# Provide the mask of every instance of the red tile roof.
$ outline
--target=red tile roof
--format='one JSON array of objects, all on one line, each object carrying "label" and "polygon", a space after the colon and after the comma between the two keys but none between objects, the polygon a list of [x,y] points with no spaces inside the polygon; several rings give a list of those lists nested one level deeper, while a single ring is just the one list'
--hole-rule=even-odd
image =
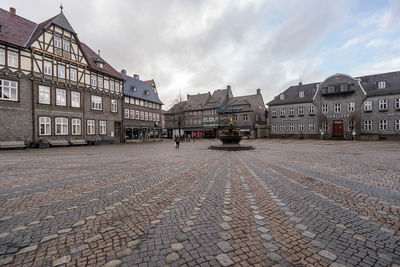
[{"label": "red tile roof", "polygon": [[90,68],[91,68],[99,72],[116,77],[123,80],[124,79],[119,72],[118,72],[110,65],[106,62],[104,64],[104,68],[101,68],[97,66],[93,60],[95,58],[99,56],[89,47],[85,44],[81,42],[81,47],[83,51],[89,60],[89,63],[88,61]]},{"label": "red tile roof", "polygon": [[0,41],[8,42],[9,43],[20,46],[24,46],[29,39],[37,24],[24,18],[0,8],[0,22],[2,34],[1,32],[0,37]]}]

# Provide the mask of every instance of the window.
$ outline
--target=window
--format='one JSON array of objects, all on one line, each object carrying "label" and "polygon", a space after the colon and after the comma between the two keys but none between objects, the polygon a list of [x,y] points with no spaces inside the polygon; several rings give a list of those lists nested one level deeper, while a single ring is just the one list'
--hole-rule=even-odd
[{"label": "window", "polygon": [[309,123],[309,131],[315,131],[315,123],[313,122],[314,123]]},{"label": "window", "polygon": [[124,101],[125,103],[129,103],[130,101],[129,97],[124,97]]},{"label": "window", "polygon": [[148,107],[148,103],[149,102],[145,101],[145,107]]},{"label": "window", "polygon": [[115,89],[114,81],[110,81],[109,83],[110,91],[114,91]]},{"label": "window", "polygon": [[135,103],[135,99],[134,98],[130,98],[130,104],[134,104]]},{"label": "window", "polygon": [[275,132],[277,131],[277,126],[278,125],[274,124],[272,126],[272,131]]},{"label": "window", "polygon": [[372,101],[365,101],[364,104],[364,111],[372,111]]},{"label": "window", "polygon": [[283,131],[285,131],[285,124],[282,123],[280,126],[280,130]]},{"label": "window", "polygon": [[12,51],[8,51],[8,66],[18,68],[18,53]]},{"label": "window", "polygon": [[45,75],[52,75],[52,63],[47,61],[44,61],[43,71]]},{"label": "window", "polygon": [[289,131],[292,132],[294,131],[294,123],[289,123]]},{"label": "window", "polygon": [[70,42],[69,42],[65,40],[63,40],[63,50],[68,51],[70,51]]},{"label": "window", "polygon": [[111,112],[118,112],[117,100],[115,99],[111,99]]},{"label": "window", "polygon": [[323,104],[322,107],[322,113],[328,113],[329,111],[329,105],[327,104]]},{"label": "window", "polygon": [[243,114],[242,117],[243,115],[243,120],[246,121],[248,120],[248,114]]},{"label": "window", "polygon": [[368,131],[372,130],[372,121],[370,120],[366,120],[368,121],[364,121],[364,130]]},{"label": "window", "polygon": [[56,89],[56,105],[62,106],[66,106],[66,90],[62,89]]},{"label": "window", "polygon": [[0,65],[5,65],[5,51],[4,49],[0,49]]},{"label": "window", "polygon": [[280,116],[283,117],[285,116],[285,108],[281,108],[280,111]]},{"label": "window", "polygon": [[58,66],[58,77],[63,78],[65,78],[65,66],[59,65]]},{"label": "window", "polygon": [[51,135],[51,118],[47,117],[39,117],[39,135]]},{"label": "window", "polygon": [[55,134],[58,135],[67,135],[68,133],[68,118],[57,117],[56,119],[55,117]]},{"label": "window", "polygon": [[304,123],[301,122],[301,124],[300,122],[298,126],[300,127],[298,127],[300,132],[303,132],[304,130]]},{"label": "window", "polygon": [[71,107],[81,108],[80,107],[80,93],[75,91],[71,91]]},{"label": "window", "polygon": [[384,81],[379,81],[378,84],[378,89],[382,89],[386,88],[386,82]]},{"label": "window", "polygon": [[141,111],[140,114],[140,120],[144,120],[145,116],[144,118],[145,114],[144,116],[144,111]]},{"label": "window", "polygon": [[348,84],[341,84],[340,87],[340,92],[347,92],[348,90]]},{"label": "window", "polygon": [[355,102],[349,102],[348,105],[348,112],[354,112],[355,110]]},{"label": "window", "polygon": [[145,112],[145,119],[147,122],[148,118],[148,112]]},{"label": "window", "polygon": [[394,121],[395,123],[394,127],[396,131],[397,130],[400,130],[400,120],[398,119]]},{"label": "window", "polygon": [[380,110],[382,111],[387,110],[387,99],[380,99],[379,102],[379,110]]},{"label": "window", "polygon": [[50,104],[50,87],[44,86],[39,85],[39,103],[44,104]]},{"label": "window", "polygon": [[[152,113],[150,111],[149,116],[149,121],[153,121]],[[192,125],[192,121],[191,119],[191,123]]]},{"label": "window", "polygon": [[156,113],[153,113],[153,121],[157,121],[156,118]]},{"label": "window", "polygon": [[70,72],[70,80],[73,81],[77,81],[77,71],[76,69],[72,69],[71,67]]},{"label": "window", "polygon": [[237,117],[238,119],[237,114],[236,114],[234,115],[233,116],[233,120],[236,121],[237,121]]},{"label": "window", "polygon": [[130,119],[135,119],[135,110],[130,110]]},{"label": "window", "polygon": [[98,86],[99,88],[103,88],[103,78],[102,77],[98,77]]},{"label": "window", "polygon": [[341,104],[336,104],[338,103],[334,104],[334,112],[336,113],[340,113],[341,111]]},{"label": "window", "polygon": [[304,114],[304,106],[300,106],[299,108],[298,106],[298,112],[299,116],[303,116]]},{"label": "window", "polygon": [[92,95],[91,98],[91,108],[94,110],[102,110],[102,97],[98,96],[96,96]]},{"label": "window", "polygon": [[135,116],[138,121],[140,118],[140,113],[137,109],[136,111],[136,116]]},{"label": "window", "polygon": [[135,99],[135,105],[139,106],[140,104],[140,100],[139,99]]},{"label": "window", "polygon": [[116,92],[120,92],[120,84],[119,83],[115,83],[115,90]]},{"label": "window", "polygon": [[280,100],[284,100],[285,99],[285,95],[284,94],[280,94]]},{"label": "window", "polygon": [[334,93],[335,91],[335,87],[333,86],[328,86],[327,90],[329,94],[330,93]]},{"label": "window", "polygon": [[400,98],[396,98],[398,99],[395,99],[395,107],[396,111],[398,109],[400,109]]},{"label": "window", "polygon": [[144,106],[144,101],[142,100],[140,100],[140,106]]},{"label": "window", "polygon": [[354,128],[354,121],[353,120],[349,120],[348,123],[348,131],[352,131]]},{"label": "window", "polygon": [[91,75],[91,86],[97,86],[97,79],[95,75]]},{"label": "window", "polygon": [[300,91],[299,94],[299,98],[303,98],[304,96],[304,91]]},{"label": "window", "polygon": [[277,116],[277,112],[276,109],[272,109],[271,111],[271,115],[272,117],[276,117]]},{"label": "window", "polygon": [[13,81],[5,80],[0,80],[0,99],[3,100],[17,101],[17,90],[18,92],[17,82]]},{"label": "window", "polygon": [[322,124],[322,129],[324,133],[327,133],[329,129],[328,122],[324,121]]},{"label": "window", "polygon": [[315,108],[312,104],[310,107],[309,105],[309,115],[314,115],[315,113]]},{"label": "window", "polygon": [[61,48],[61,38],[57,37],[54,37],[54,46],[57,48]]},{"label": "window", "polygon": [[81,119],[76,119],[76,118],[71,120],[72,130],[72,135],[81,135]]},{"label": "window", "polygon": [[106,127],[107,122],[105,121],[99,121],[99,134],[104,135],[106,135],[107,134]]},{"label": "window", "polygon": [[95,133],[95,121],[93,120],[87,120],[87,134],[90,135],[94,135]]},{"label": "window", "polygon": [[293,107],[289,107],[288,111],[289,115],[289,116],[293,116],[294,114],[294,108]]},{"label": "window", "polygon": [[129,109],[124,109],[124,118],[129,119]]},{"label": "window", "polygon": [[379,123],[379,130],[388,130],[388,125],[387,120],[380,120]]}]

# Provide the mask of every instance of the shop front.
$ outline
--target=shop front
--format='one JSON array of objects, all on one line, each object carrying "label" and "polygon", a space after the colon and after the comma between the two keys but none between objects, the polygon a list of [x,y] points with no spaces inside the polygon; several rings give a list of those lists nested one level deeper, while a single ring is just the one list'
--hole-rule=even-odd
[{"label": "shop front", "polygon": [[125,140],[129,142],[130,141],[149,141],[157,139],[159,139],[161,135],[160,134],[161,129],[159,128],[139,127],[125,127]]}]

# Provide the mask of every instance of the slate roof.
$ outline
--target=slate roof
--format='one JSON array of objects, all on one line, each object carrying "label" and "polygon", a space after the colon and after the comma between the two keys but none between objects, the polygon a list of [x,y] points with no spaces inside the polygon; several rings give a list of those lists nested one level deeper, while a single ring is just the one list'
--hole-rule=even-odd
[{"label": "slate roof", "polygon": [[[229,89],[216,89],[211,96],[210,100],[208,101],[207,106],[214,107],[218,106],[225,105],[225,104],[227,100],[227,90]],[[230,95],[231,97],[231,94]]]},{"label": "slate roof", "polygon": [[[268,105],[276,105],[291,104],[304,103],[311,102],[313,101],[313,97],[317,88],[318,83],[311,83],[309,84],[305,84],[293,86],[291,86],[283,92],[282,92],[285,96],[285,97],[282,101],[280,98],[280,94],[267,104]],[[304,97],[300,98],[299,93],[300,91],[304,91]]]},{"label": "slate roof", "polygon": [[[156,93],[154,91],[151,85],[145,82],[127,75],[123,72],[121,72],[121,75],[125,81],[123,87],[124,95],[125,95],[129,96],[159,104],[163,105],[163,104]],[[147,96],[146,91],[150,93]],[[133,90],[133,88],[136,88],[136,91]]]},{"label": "slate roof", "polygon": [[228,102],[227,103],[228,106],[237,106],[248,105],[249,109],[248,107],[249,110],[254,110],[258,109],[259,98],[262,97],[262,96],[258,94],[253,94],[255,95],[249,95],[233,97],[229,98]]},{"label": "slate roof", "polygon": [[0,41],[7,42],[19,46],[23,47],[28,41],[32,33],[36,27],[36,23],[33,22],[0,8],[0,22],[2,33],[0,33]]},{"label": "slate roof", "polygon": [[192,110],[200,109],[204,108],[206,104],[209,100],[211,96],[211,95],[208,91],[208,93],[199,94],[195,95],[187,95],[187,109],[194,109]]}]

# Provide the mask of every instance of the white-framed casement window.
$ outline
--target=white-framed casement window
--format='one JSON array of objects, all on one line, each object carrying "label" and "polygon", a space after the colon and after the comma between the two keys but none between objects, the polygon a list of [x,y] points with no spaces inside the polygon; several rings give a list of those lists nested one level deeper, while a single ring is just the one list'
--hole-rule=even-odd
[{"label": "white-framed casement window", "polygon": [[299,98],[303,98],[304,96],[304,91],[300,91],[299,94]]},{"label": "white-framed casement window", "polygon": [[51,135],[51,118],[49,117],[39,117],[39,135]]},{"label": "white-framed casement window", "polygon": [[377,85],[378,85],[378,89],[382,89],[386,88],[386,81],[379,81]]},{"label": "white-framed casement window", "polygon": [[313,122],[311,123],[309,123],[309,131],[312,131],[310,132],[315,131],[315,123]]},{"label": "white-framed casement window", "polygon": [[98,86],[99,88],[103,88],[103,78],[102,77],[98,77]]},{"label": "white-framed casement window", "polygon": [[62,89],[56,89],[56,105],[62,106],[66,106],[66,90]]},{"label": "white-framed casement window", "polygon": [[387,120],[380,120],[379,123],[379,130],[388,130],[388,124]]},{"label": "white-framed casement window", "polygon": [[349,102],[348,105],[348,112],[354,112],[355,110],[355,102]]},{"label": "white-framed casement window", "polygon": [[0,79],[0,99],[2,100],[17,101],[18,99],[18,83],[14,81],[12,81]]},{"label": "white-framed casement window", "polygon": [[80,108],[81,103],[80,102],[80,92],[72,91],[71,92],[71,107]]},{"label": "white-framed casement window", "polygon": [[58,65],[57,68],[57,73],[59,78],[65,78],[65,66],[61,65]]},{"label": "white-framed casement window", "polygon": [[299,116],[303,116],[304,114],[304,106],[300,106],[299,108],[298,106],[298,112]]},{"label": "white-framed casement window", "polygon": [[285,124],[282,123],[280,126],[280,131],[285,131],[286,126],[285,128]]},{"label": "white-framed casement window", "polygon": [[153,113],[153,120],[156,121],[156,113]]},{"label": "white-framed casement window", "polygon": [[277,131],[277,125],[276,124],[272,124],[272,131],[275,132]]},{"label": "white-framed casement window", "polygon": [[329,105],[327,104],[323,104],[322,107],[322,113],[328,113],[329,111]]},{"label": "white-framed casement window", "polygon": [[135,110],[130,110],[130,119],[135,119]]},{"label": "white-framed casement window", "polygon": [[111,99],[111,112],[115,112],[114,113],[118,112],[118,106],[117,102],[118,103],[116,99]]},{"label": "white-framed casement window", "polygon": [[44,61],[43,70],[44,74],[47,75],[52,75],[52,63],[48,61]]},{"label": "white-framed casement window", "polygon": [[68,118],[60,117],[56,117],[55,120],[55,134],[58,135],[68,135]]},{"label": "white-framed casement window", "polygon": [[95,120],[87,120],[87,134],[90,135],[94,135],[95,133]]},{"label": "white-framed casement window", "polygon": [[400,98],[396,98],[398,99],[395,99],[394,104],[395,102],[395,108],[396,110],[400,109]]},{"label": "white-framed casement window", "polygon": [[73,81],[77,81],[77,70],[72,68],[70,70],[70,80]]},{"label": "white-framed casement window", "polygon": [[129,97],[125,96],[124,99],[125,104],[126,103],[130,103],[130,101]]},{"label": "white-framed casement window", "polygon": [[115,84],[115,90],[116,92],[120,92],[120,84],[121,83],[117,82]]},{"label": "white-framed casement window", "polygon": [[387,110],[388,106],[388,100],[386,99],[380,99],[379,102],[379,110],[382,111]]},{"label": "white-framed casement window", "polygon": [[140,118],[140,113],[137,109],[136,111],[135,117],[138,121]]},{"label": "white-framed casement window", "polygon": [[243,114],[242,117],[243,121],[247,121],[248,119],[248,114]]},{"label": "white-framed casement window", "polygon": [[114,92],[115,90],[115,88],[114,81],[109,80],[111,81],[109,83],[110,91]]},{"label": "white-framed casement window", "polygon": [[44,104],[50,104],[50,87],[46,86],[39,85],[39,103]]},{"label": "white-framed casement window", "polygon": [[299,123],[298,128],[300,132],[303,132],[304,130],[304,123],[300,122],[302,123]]},{"label": "white-framed casement window", "polygon": [[285,95],[283,94],[284,93],[280,94],[280,100],[284,100],[285,99]]},{"label": "white-framed casement window", "polygon": [[280,111],[280,116],[283,117],[285,116],[285,110],[286,112],[285,108],[281,108]]},{"label": "white-framed casement window", "polygon": [[129,110],[130,109],[124,109],[124,118],[129,119],[129,112],[130,114]]},{"label": "white-framed casement window", "polygon": [[294,107],[290,107],[289,106],[288,111],[289,116],[294,116]]},{"label": "white-framed casement window", "polygon": [[139,99],[135,99],[135,105],[139,106],[140,104],[140,100]]},{"label": "white-framed casement window", "polygon": [[91,75],[91,80],[90,78],[91,83],[91,87],[92,86],[96,87],[97,85],[97,77],[95,75]]},{"label": "white-framed casement window", "polygon": [[71,120],[72,131],[72,135],[81,135],[81,119],[75,118]]},{"label": "white-framed casement window", "polygon": [[135,98],[130,98],[130,104],[135,104]]},{"label": "white-framed casement window", "polygon": [[61,38],[57,37],[54,37],[54,42],[53,43],[56,48],[61,48],[62,42],[61,43]]},{"label": "white-framed casement window", "polygon": [[310,107],[309,105],[309,115],[314,115],[315,113],[315,106],[311,105]]},{"label": "white-framed casement window", "polygon": [[140,114],[140,120],[144,120],[145,119],[144,115],[145,117],[144,112],[145,111],[141,111]]},{"label": "white-framed casement window", "polygon": [[354,121],[353,120],[349,120],[348,123],[348,131],[350,131],[351,132],[354,128]]},{"label": "white-framed casement window", "polygon": [[400,120],[398,119],[396,120],[394,120],[394,129],[398,131],[400,131]]},{"label": "white-framed casement window", "polygon": [[373,130],[372,129],[372,122],[371,120],[368,120],[364,121],[364,130],[369,131]]},{"label": "white-framed casement window", "polygon": [[144,106],[144,101],[142,100],[140,100],[140,106]]},{"label": "white-framed casement window", "polygon": [[277,116],[277,112],[276,109],[272,109],[271,111],[271,115],[272,117],[276,117]]},{"label": "white-framed casement window", "polygon": [[5,49],[0,49],[0,65],[5,65]]},{"label": "white-framed casement window", "polygon": [[289,131],[292,132],[294,131],[294,123],[289,123]]},{"label": "white-framed casement window", "polygon": [[[153,121],[153,115],[150,111],[149,114],[149,121]],[[192,121],[191,119],[191,123],[192,125]]]},{"label": "white-framed casement window", "polygon": [[18,53],[12,51],[8,51],[8,66],[16,68],[18,68]]},{"label": "white-framed casement window", "polygon": [[328,122],[324,121],[322,124],[322,129],[324,133],[327,133],[329,130]]},{"label": "white-framed casement window", "polygon": [[334,106],[334,112],[336,113],[340,113],[341,111],[341,104],[339,103],[335,103]]},{"label": "white-framed casement window", "polygon": [[106,135],[107,133],[106,127],[107,123],[106,121],[99,121],[99,134],[102,135]]},{"label": "white-framed casement window", "polygon": [[148,112],[145,112],[145,120],[148,121]]},{"label": "white-framed casement window", "polygon": [[65,40],[63,40],[63,50],[68,51],[69,53],[70,49],[70,42]]},{"label": "white-framed casement window", "polygon": [[372,111],[372,101],[370,100],[366,101],[364,103],[364,111]]},{"label": "white-framed casement window", "polygon": [[94,110],[102,110],[102,98],[103,97],[99,96],[92,95],[91,98],[91,108]]}]

